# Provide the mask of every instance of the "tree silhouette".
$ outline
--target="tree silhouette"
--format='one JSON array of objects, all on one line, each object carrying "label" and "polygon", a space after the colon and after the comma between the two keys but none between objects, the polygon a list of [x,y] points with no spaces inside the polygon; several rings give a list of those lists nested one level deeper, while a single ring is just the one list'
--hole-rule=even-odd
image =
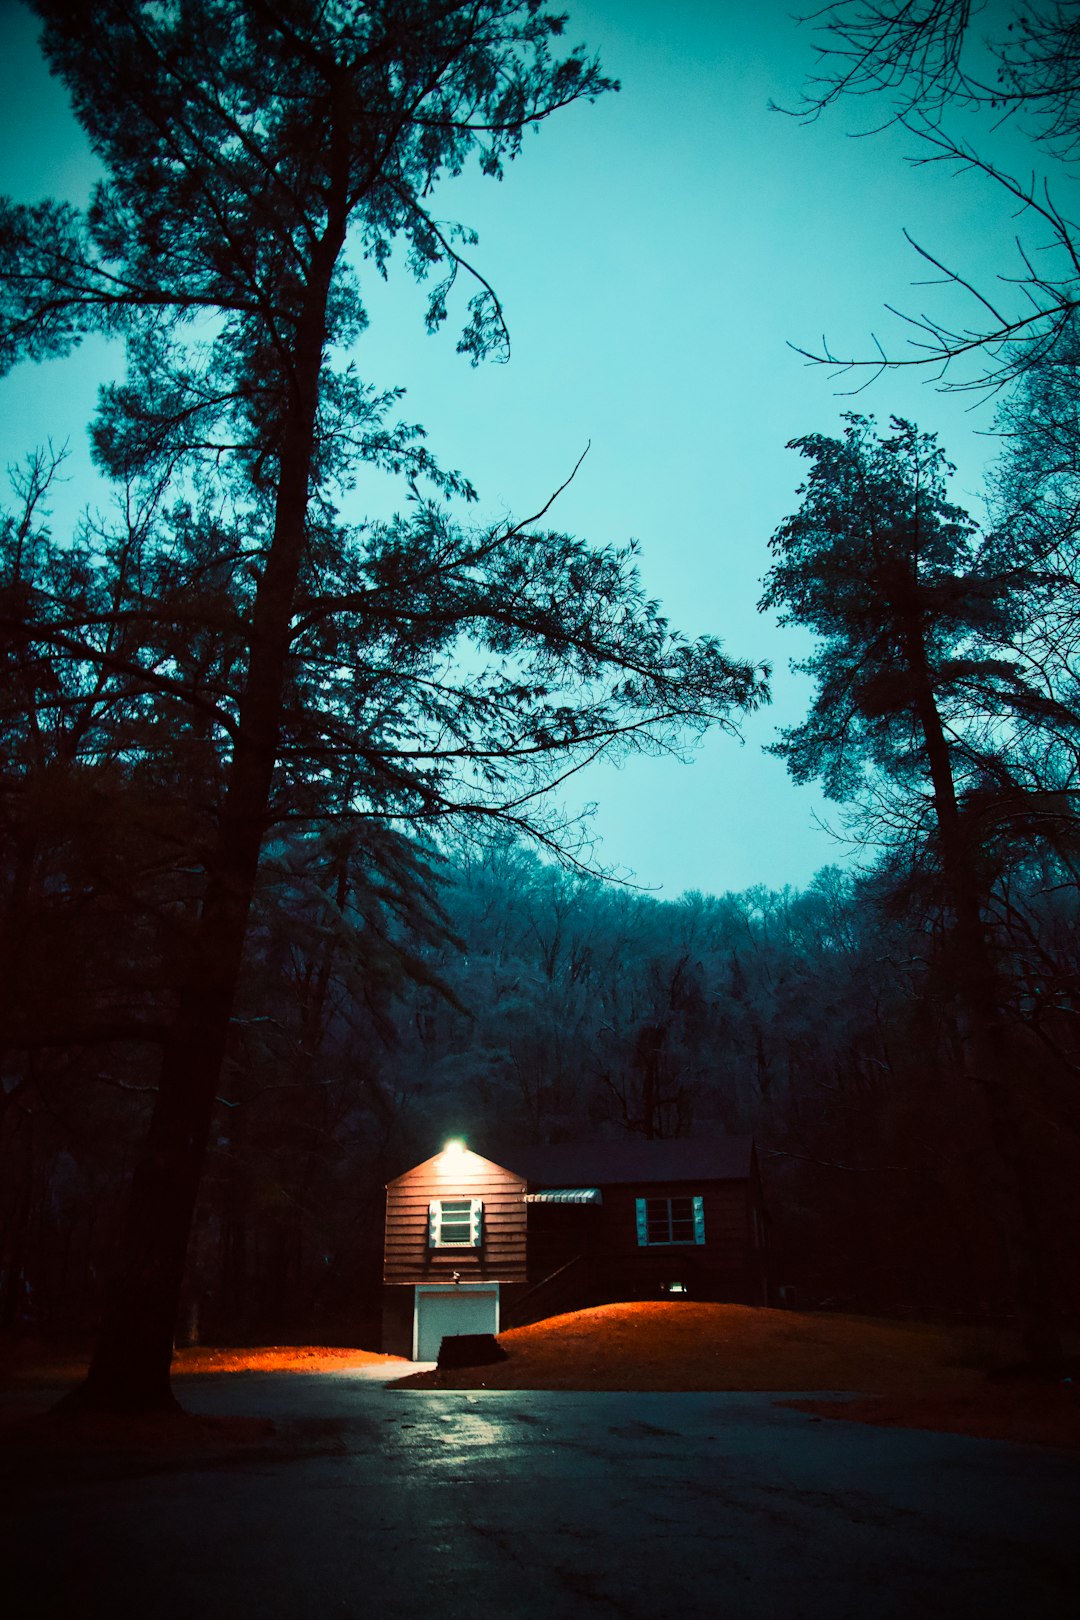
[{"label": "tree silhouette", "polygon": [[955,1003],[966,1071],[984,1098],[1000,1168],[999,1207],[1011,1249],[1014,1294],[1030,1359],[1050,1363],[1060,1354],[1030,1140],[1030,1102],[1021,1067],[1010,1050],[1005,991],[986,913],[992,879],[993,826],[1013,809],[1002,792],[994,720],[1001,714],[1056,708],[1029,685],[1017,661],[1001,657],[996,646],[1020,622],[1024,572],[982,567],[972,522],[946,498],[947,463],[934,438],[895,418],[891,435],[880,439],[870,419],[851,416],[842,440],[813,435],[794,444],[813,463],[799,509],[772,537],[773,564],[760,605],[816,633],[821,644],[803,667],[818,683],[808,721],[785,732],[776,748],[798,781],[819,777],[832,798],[850,799],[868,791],[873,775],[898,788],[924,868],[936,879],[947,928],[945,973]]},{"label": "tree silhouette", "polygon": [[[366,464],[468,498],[468,481],[439,469],[416,428],[391,419],[400,391],[379,392],[360,380],[348,358],[366,323],[355,263],[363,258],[382,274],[400,244],[415,275],[437,274],[427,323],[440,325],[459,274],[475,284],[460,348],[474,359],[507,352],[507,330],[497,295],[465,256],[470,234],[434,216],[432,189],[473,157],[495,178],[518,152],[525,128],[611,87],[581,50],[552,56],[563,23],[530,0],[392,0],[341,6],[262,0],[111,0],[89,10],[69,0],[39,0],[45,49],[106,172],[86,214],[52,203],[0,210],[0,362],[62,354],[93,330],[126,340],[128,379],[104,391],[93,437],[100,462],[116,475],[185,491],[204,537],[204,499],[217,510],[208,576],[222,577],[234,651],[224,689],[208,688],[207,673],[139,652],[184,616],[127,601],[128,675],[147,693],[206,715],[223,764],[192,934],[183,957],[147,1142],[135,1170],[126,1236],[88,1379],[73,1404],[142,1408],[171,1404],[168,1371],[185,1251],[233,1009],[263,841],[275,814],[422,817],[470,807],[438,774],[443,757],[475,769],[482,790],[497,787],[505,744],[524,762],[557,752],[580,759],[652,720],[701,723],[758,691],[756,672],[728,663],[713,644],[680,647],[639,590],[621,605],[629,561],[515,524],[470,538],[422,503],[415,521],[380,531],[358,561],[333,504]],[[118,665],[112,634],[95,637],[46,606],[9,624],[22,649],[49,647],[105,673]],[[442,692],[439,674],[463,630],[494,654],[492,677]],[[556,697],[562,673],[591,685],[584,712]],[[412,686],[409,716],[382,700],[385,680]],[[506,795],[525,815],[540,783]],[[525,647],[526,676],[515,683],[509,668]],[[174,531],[164,554],[190,557]],[[478,792],[474,808],[492,813],[492,793]],[[347,755],[355,774],[330,769]]]},{"label": "tree silhouette", "polygon": [[[834,0],[809,16],[818,63],[801,104],[787,111],[812,120],[841,100],[866,101],[879,128],[899,123],[916,141],[916,163],[981,175],[1002,195],[1034,239],[1015,238],[1017,261],[1012,273],[1001,272],[989,285],[903,233],[939,283],[963,294],[970,318],[956,326],[929,311],[910,313],[887,306],[908,326],[908,346],[887,348],[876,338],[865,354],[837,355],[824,340],[819,349],[796,348],[811,360],[834,367],[837,373],[867,372],[867,383],[885,369],[931,369],[946,390],[1000,389],[1032,369],[1055,361],[1080,309],[1080,242],[1067,204],[1062,207],[1044,176],[1013,171],[987,155],[986,134],[1003,124],[1025,134],[1037,157],[1058,164],[1058,189],[1069,192],[1080,133],[1080,93],[1077,74],[1078,31],[1074,8],[1060,0],[1024,0],[992,10],[971,5],[971,0]],[[974,114],[975,141],[962,131]]]}]

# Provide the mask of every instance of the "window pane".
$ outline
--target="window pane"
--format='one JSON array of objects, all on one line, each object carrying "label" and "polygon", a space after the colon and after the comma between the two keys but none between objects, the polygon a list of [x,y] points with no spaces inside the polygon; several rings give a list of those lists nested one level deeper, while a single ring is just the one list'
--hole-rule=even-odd
[{"label": "window pane", "polygon": [[441,1204],[438,1240],[440,1244],[471,1244],[471,1200],[443,1200]]},{"label": "window pane", "polygon": [[694,1242],[693,1198],[671,1198],[671,1241],[676,1242]]},{"label": "window pane", "polygon": [[660,1244],[669,1242],[669,1201],[665,1199],[646,1199],[647,1240],[649,1244]]},{"label": "window pane", "polygon": [[691,1244],[696,1243],[695,1200],[692,1196],[669,1198],[650,1198],[645,1200],[645,1241],[651,1245]]}]

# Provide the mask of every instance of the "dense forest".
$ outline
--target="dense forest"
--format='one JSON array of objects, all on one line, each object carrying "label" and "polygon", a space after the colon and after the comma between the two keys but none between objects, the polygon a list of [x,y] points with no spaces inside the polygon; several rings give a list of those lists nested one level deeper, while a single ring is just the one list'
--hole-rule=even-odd
[{"label": "dense forest", "polygon": [[[992,1151],[973,1084],[963,1075],[950,1003],[934,971],[936,920],[900,912],[883,875],[854,879],[830,867],[806,890],[660,900],[563,871],[511,841],[448,851],[441,869],[445,937],[420,948],[350,889],[334,851],[275,849],[266,865],[230,1053],[218,1101],[185,1292],[182,1331],[217,1339],[352,1336],[374,1316],[381,1273],[383,1183],[454,1133],[497,1158],[518,1143],[642,1132],[656,1136],[750,1130],[757,1139],[768,1196],[772,1279],[808,1306],[1001,1320],[1010,1312],[1001,1236],[993,1218]],[[7,1091],[4,1128],[5,1321],[47,1332],[84,1332],[99,1307],[103,1272],[151,1101],[136,1054],[107,1043],[36,1050]],[[1075,1007],[1068,1004],[1080,964],[1080,912],[1074,885],[1049,882],[1046,862],[1018,862],[1000,889],[1000,945],[1011,971],[1010,1021],[1033,1081],[1040,1191],[1064,1306],[1076,1310],[1070,1254],[1080,1234],[1075,1178]],[[147,958],[131,969],[145,983]]]},{"label": "dense forest", "polygon": [[[595,872],[557,804],[564,779],[596,757],[675,747],[766,702],[768,670],[676,633],[642,586],[634,548],[599,547],[549,528],[546,511],[491,527],[471,523],[469,479],[440,465],[417,426],[396,419],[400,394],[366,387],[348,359],[366,324],[355,263],[385,264],[404,241],[412,273],[436,278],[427,321],[439,327],[455,280],[473,280],[461,349],[476,360],[506,345],[502,305],[428,198],[472,156],[497,177],[532,125],[612,87],[583,50],[558,55],[562,25],[530,3],[318,5],[112,0],[89,16],[59,0],[37,0],[46,48],[107,171],[85,218],[66,205],[2,206],[0,360],[63,355],[87,332],[127,342],[127,381],[103,389],[92,442],[118,493],[114,515],[56,534],[48,510],[61,458],[38,450],[17,470],[0,533],[0,1042],[0,1328],[79,1336],[103,1321],[85,1401],[163,1403],[173,1336],[354,1338],[378,1301],[383,1182],[454,1133],[495,1158],[523,1142],[753,1132],[765,1178],[773,1286],[811,1306],[1019,1321],[1029,1353],[1048,1355],[1077,1297],[1080,962],[1077,829],[1080,446],[1078,276],[1031,281],[1032,314],[964,338],[928,333],[936,361],[983,357],[1001,391],[1002,454],[979,517],[952,503],[945,450],[911,422],[850,414],[841,433],[796,441],[807,469],[793,512],[774,534],[761,607],[812,633],[810,713],[775,744],[797,781],[818,780],[841,805],[857,861],[823,870],[807,889],[660,899]],[[1049,80],[1044,35],[1002,68],[1058,110],[1057,145],[1072,135],[1072,100]],[[403,515],[384,523],[346,517],[361,469],[401,481]],[[1028,205],[1072,251],[1071,226],[1032,196]],[[884,32],[882,74],[905,44]]]}]

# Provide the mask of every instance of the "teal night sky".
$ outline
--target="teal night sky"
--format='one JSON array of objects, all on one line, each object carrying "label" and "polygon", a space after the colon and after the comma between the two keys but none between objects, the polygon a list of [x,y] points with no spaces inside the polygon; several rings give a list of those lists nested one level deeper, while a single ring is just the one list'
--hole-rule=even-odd
[{"label": "teal night sky", "polygon": [[[531,140],[501,186],[472,174],[445,187],[441,211],[480,230],[477,261],[504,298],[515,346],[510,365],[473,368],[455,353],[454,318],[436,339],[422,330],[423,293],[401,273],[366,285],[372,325],[356,356],[362,372],[379,386],[406,385],[405,416],[424,423],[440,461],[465,470],[479,489],[481,515],[533,512],[565,478],[587,443],[592,449],[550,521],[599,542],[639,539],[646,585],[685,633],[716,632],[734,654],[775,664],[775,704],[745,727],[745,745],[717,733],[688,767],[663,757],[582,774],[570,803],[594,802],[598,860],[665,894],[805,884],[818,868],[850,856],[818,823],[839,816],[814,790],[792,786],[781,763],[760,751],[777,726],[800,718],[806,689],[786,668],[803,644],[755,614],[771,531],[794,506],[802,461],[784,445],[801,433],[836,431],[843,409],[902,413],[939,432],[959,470],[953,497],[977,510],[981,474],[992,452],[992,406],[970,394],[945,396],[912,374],[884,376],[853,403],[824,369],[806,366],[787,341],[867,352],[872,330],[899,350],[904,332],[884,304],[964,319],[960,298],[946,289],[911,286],[928,272],[903,240],[902,228],[986,283],[1008,268],[1014,223],[986,182],[904,162],[914,143],[900,131],[853,140],[844,131],[872,121],[866,107],[842,106],[811,127],[769,110],[769,99],[793,105],[813,60],[808,31],[790,20],[787,1],[581,0],[570,4],[569,37],[594,47],[623,92],[557,117]],[[84,202],[95,171],[62,95],[37,58],[34,21],[15,0],[0,0],[0,188],[26,202],[49,193]],[[69,361],[19,369],[0,384],[0,455],[9,463],[43,440],[70,441],[69,482],[55,506],[57,535],[87,500],[103,505],[109,493],[92,475],[84,436],[97,384],[121,358],[94,340]],[[392,508],[394,492],[373,482],[361,503],[375,515]]]}]

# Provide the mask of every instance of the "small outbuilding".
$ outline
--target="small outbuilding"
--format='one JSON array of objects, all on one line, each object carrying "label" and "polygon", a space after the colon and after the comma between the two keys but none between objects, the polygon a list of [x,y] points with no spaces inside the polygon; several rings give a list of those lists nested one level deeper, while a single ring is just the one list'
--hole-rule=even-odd
[{"label": "small outbuilding", "polygon": [[383,1349],[419,1360],[436,1360],[443,1336],[492,1333],[562,1311],[613,1301],[671,1297],[767,1303],[765,1217],[753,1140],[745,1135],[696,1140],[630,1140],[515,1148],[500,1165],[455,1142],[387,1185],[383,1329]]}]

